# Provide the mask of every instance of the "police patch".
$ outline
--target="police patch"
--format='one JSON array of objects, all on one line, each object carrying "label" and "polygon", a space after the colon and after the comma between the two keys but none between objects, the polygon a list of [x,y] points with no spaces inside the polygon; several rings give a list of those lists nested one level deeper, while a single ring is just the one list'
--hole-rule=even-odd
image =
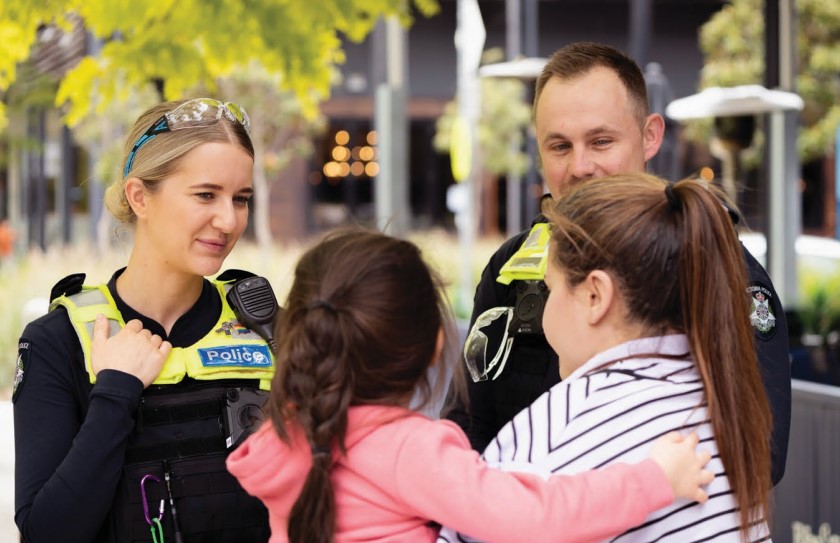
[{"label": "police patch", "polygon": [[202,364],[204,367],[215,366],[267,367],[272,365],[269,351],[267,345],[233,345],[208,348],[199,348],[198,350]]},{"label": "police patch", "polygon": [[747,291],[750,296],[751,305],[749,318],[757,337],[762,340],[769,340],[775,334],[776,328],[776,319],[774,305],[774,295],[770,288],[760,282],[755,282],[747,287]]},{"label": "police patch", "polygon": [[31,344],[29,340],[25,338],[21,338],[18,347],[18,354],[15,365],[13,383],[12,403],[14,402],[23,386],[26,374],[25,371],[28,364],[31,350]]},{"label": "police patch", "polygon": [[230,320],[222,323],[215,331],[216,334],[223,334],[229,337],[234,337],[244,339],[261,339],[260,336],[243,325],[236,320]]}]

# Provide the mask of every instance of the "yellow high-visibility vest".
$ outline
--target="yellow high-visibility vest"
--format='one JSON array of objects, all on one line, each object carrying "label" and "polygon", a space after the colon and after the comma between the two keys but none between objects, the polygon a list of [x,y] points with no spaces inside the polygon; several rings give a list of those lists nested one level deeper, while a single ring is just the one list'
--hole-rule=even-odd
[{"label": "yellow high-visibility vest", "polygon": [[[173,348],[154,384],[159,385],[179,383],[187,376],[199,380],[238,379],[258,379],[262,390],[268,390],[275,370],[274,356],[264,339],[241,324],[226,299],[226,293],[232,286],[232,282],[212,281],[222,301],[222,310],[218,321],[210,332],[191,346]],[[87,371],[92,384],[97,381],[91,365],[91,351],[93,327],[96,316],[102,313],[109,321],[110,335],[116,334],[125,323],[106,285],[84,286],[79,293],[61,296],[52,301],[50,310],[60,306],[65,307],[82,346]]]}]

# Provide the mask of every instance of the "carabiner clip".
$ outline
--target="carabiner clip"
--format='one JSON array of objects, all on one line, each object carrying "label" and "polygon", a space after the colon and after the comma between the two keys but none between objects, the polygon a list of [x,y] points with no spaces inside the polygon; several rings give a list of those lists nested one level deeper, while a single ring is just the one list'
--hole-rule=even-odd
[{"label": "carabiner clip", "polygon": [[152,474],[145,474],[140,481],[141,495],[145,519],[149,526],[153,526],[154,522],[162,520],[164,511],[164,499],[161,499],[159,508],[158,517],[154,519],[151,518],[146,494],[145,484],[148,479],[150,479],[160,484],[161,480],[158,476]]}]

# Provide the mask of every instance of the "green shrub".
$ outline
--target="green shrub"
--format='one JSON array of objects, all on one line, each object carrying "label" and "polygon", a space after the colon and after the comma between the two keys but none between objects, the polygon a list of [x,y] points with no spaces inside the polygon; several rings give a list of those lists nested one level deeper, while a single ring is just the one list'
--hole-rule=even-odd
[{"label": "green shrub", "polygon": [[797,309],[803,328],[803,333],[821,336],[825,342],[831,333],[840,331],[840,271],[831,273],[819,272],[807,269],[799,269],[800,303]]}]

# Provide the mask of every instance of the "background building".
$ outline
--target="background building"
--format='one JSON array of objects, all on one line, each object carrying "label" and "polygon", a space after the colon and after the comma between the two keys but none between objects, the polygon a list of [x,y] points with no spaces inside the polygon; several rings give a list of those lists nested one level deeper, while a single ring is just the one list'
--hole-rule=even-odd
[{"label": "background building", "polygon": [[[100,157],[74,142],[74,132],[64,127],[51,95],[58,78],[87,52],[95,51],[96,45],[79,25],[68,35],[50,27],[42,28],[39,48],[8,98],[27,103],[12,116],[7,136],[0,144],[0,219],[8,219],[17,233],[17,246],[41,246],[100,236],[97,229],[103,183],[109,180],[92,169]],[[727,3],[720,0],[480,0],[479,4],[487,36],[484,50],[495,48],[525,56],[545,57],[569,42],[584,40],[604,42],[629,52],[643,67],[656,62],[667,83],[654,84],[650,91],[652,108],[661,111],[670,99],[696,93],[703,58],[698,45],[698,29]],[[341,75],[321,109],[328,123],[310,158],[297,160],[280,172],[272,185],[270,227],[276,240],[300,240],[324,229],[347,221],[370,222],[374,217],[374,180],[379,168],[374,128],[376,88],[387,79],[388,42],[384,29],[378,28],[361,43],[345,42],[346,62],[338,68]],[[412,228],[452,227],[453,216],[446,206],[446,192],[453,180],[448,156],[434,151],[432,144],[436,121],[456,93],[456,52],[454,42],[458,0],[440,0],[440,13],[427,19],[419,14],[404,35],[404,63],[407,127],[408,195]],[[802,165],[803,227],[808,233],[834,234],[834,201],[833,164],[823,160]],[[662,150],[651,165],[655,172],[673,178],[694,173],[706,165],[719,173],[721,165],[705,145],[688,145],[681,139],[679,126],[671,124]],[[745,177],[746,199],[741,205],[752,228],[763,230],[763,182],[753,173]],[[496,224],[505,230],[507,193],[503,178],[499,180],[496,201]],[[523,204],[520,223],[526,223],[535,206]],[[510,26],[512,5],[519,15],[519,25]],[[533,200],[534,190],[523,190],[523,201]],[[540,184],[535,170],[525,183]],[[103,136],[121,140],[121,133]]]},{"label": "background building", "polygon": [[[520,0],[519,5],[521,26],[519,50],[523,56],[547,57],[555,50],[571,42],[584,40],[604,42],[631,53],[644,68],[649,62],[657,62],[670,83],[669,95],[677,97],[695,93],[703,60],[697,41],[698,28],[726,2],[712,0],[661,0],[655,1],[599,0],[534,1]],[[453,40],[457,17],[455,0],[442,0],[440,13],[431,19],[417,18],[407,34],[408,92],[407,110],[410,120],[410,173],[412,213],[417,226],[449,224],[451,220],[445,206],[445,190],[453,181],[448,158],[433,151],[431,144],[435,121],[456,92],[456,53]],[[335,132],[343,130],[363,135],[372,128],[375,86],[382,78],[382,64],[375,61],[383,56],[384,41],[375,32],[363,44],[346,43],[347,61],[341,68],[343,79],[322,109],[329,121],[330,129],[321,142],[322,153],[308,163],[311,200],[316,209],[323,203],[343,205],[362,221],[372,217],[372,193],[369,180],[351,175],[331,179],[322,173],[323,163],[329,160]],[[507,2],[503,0],[486,0],[479,3],[487,35],[485,49],[498,48],[505,50],[508,36]],[[680,176],[714,160],[707,152],[699,156],[696,152],[683,157],[676,169],[663,163],[655,169],[664,175],[677,170]],[[664,146],[660,159],[676,159],[677,127],[669,129],[671,152]],[[651,96],[666,105],[658,91],[652,89]],[[317,211],[312,217],[316,222],[309,228],[319,228]],[[336,212],[330,216],[340,217],[348,214]]]},{"label": "background building", "polygon": [[[309,159],[299,159],[279,173],[271,192],[271,230],[277,240],[302,239],[325,228],[351,220],[366,222],[373,219],[373,179],[378,170],[377,148],[369,142],[374,125],[374,96],[377,85],[385,80],[387,48],[385,33],[377,29],[362,43],[345,42],[346,62],[340,66],[341,78],[320,108],[329,123]],[[59,113],[48,98],[27,107],[11,119],[5,158],[0,167],[0,218],[9,218],[18,235],[18,244],[39,246],[95,237],[102,187],[91,167],[97,158],[73,143],[73,133],[62,126]],[[725,3],[719,0],[519,0],[520,26],[519,53],[528,56],[546,56],[559,47],[577,40],[601,41],[633,53],[641,65],[656,61],[668,78],[674,97],[695,93],[702,61],[697,41],[697,29]],[[456,0],[440,0],[441,11],[430,19],[419,15],[405,35],[406,112],[408,119],[408,172],[411,227],[452,226],[452,216],[446,207],[446,190],[453,182],[448,156],[436,152],[431,145],[436,121],[456,92]],[[32,63],[31,83],[48,87],[83,55],[96,46],[80,26],[67,36],[49,27],[42,29],[40,45]],[[479,4],[487,34],[485,49],[508,46],[507,0],[481,0]],[[351,156],[339,161],[333,154],[337,145],[346,147]],[[347,144],[338,144],[335,135],[347,133]],[[692,169],[699,157],[691,155],[686,163]],[[27,81],[20,81],[17,92],[27,88]],[[700,156],[699,164],[710,157]]]}]

